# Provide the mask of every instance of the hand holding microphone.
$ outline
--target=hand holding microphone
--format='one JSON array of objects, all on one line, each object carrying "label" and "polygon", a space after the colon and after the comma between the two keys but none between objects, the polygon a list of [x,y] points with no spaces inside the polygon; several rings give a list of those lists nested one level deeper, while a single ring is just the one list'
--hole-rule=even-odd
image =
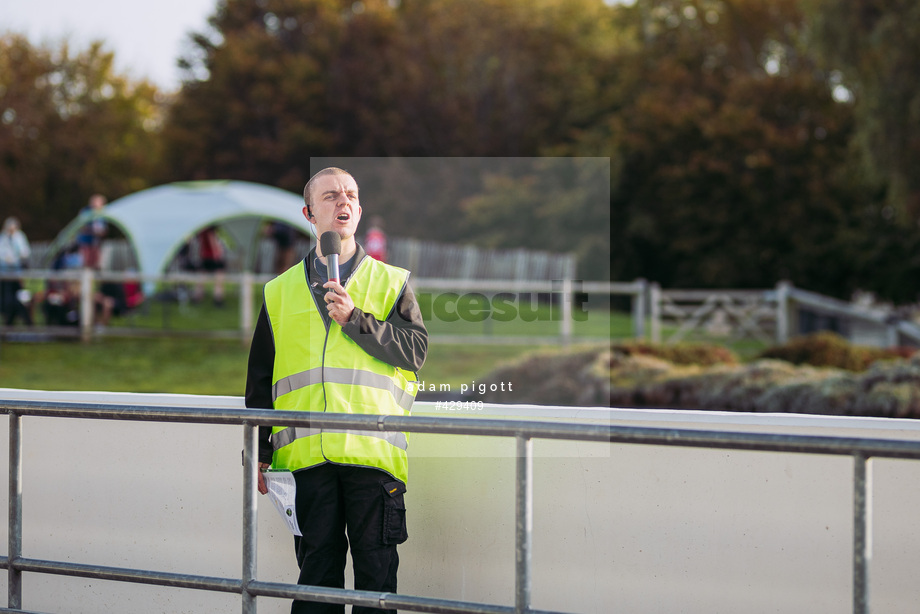
[{"label": "hand holding microphone", "polygon": [[341,325],[345,325],[350,318],[354,309],[354,303],[341,284],[338,259],[341,252],[341,237],[335,231],[327,231],[320,236],[320,249],[324,257],[326,258],[329,280],[323,287],[328,290],[325,296],[328,311],[331,318]]}]

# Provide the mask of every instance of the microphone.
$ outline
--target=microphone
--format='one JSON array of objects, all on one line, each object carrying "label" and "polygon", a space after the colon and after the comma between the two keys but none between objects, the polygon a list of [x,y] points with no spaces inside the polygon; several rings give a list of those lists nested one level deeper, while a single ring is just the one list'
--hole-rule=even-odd
[{"label": "microphone", "polygon": [[341,238],[338,233],[331,231],[327,231],[322,234],[320,238],[320,248],[327,261],[328,276],[330,281],[334,281],[341,283],[339,271],[339,263],[338,259],[341,252]]}]

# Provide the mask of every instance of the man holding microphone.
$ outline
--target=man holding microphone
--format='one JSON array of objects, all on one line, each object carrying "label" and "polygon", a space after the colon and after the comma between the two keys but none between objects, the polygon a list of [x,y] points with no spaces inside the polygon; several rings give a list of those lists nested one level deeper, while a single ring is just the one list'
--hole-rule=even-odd
[{"label": "man holding microphone", "polygon": [[[414,382],[427,354],[428,337],[415,296],[408,284],[409,271],[371,259],[354,239],[361,217],[357,182],[347,171],[329,167],[316,173],[305,186],[303,213],[322,241],[305,259],[265,285],[263,306],[255,328],[249,357],[246,390],[246,407],[374,415],[408,415],[416,390]],[[351,546],[356,590],[397,593],[398,544],[407,539],[404,497],[408,475],[407,434],[384,431],[356,431],[287,427],[261,428],[259,434],[259,466],[293,471],[297,489],[295,505],[301,536],[294,537],[300,584],[344,588],[346,553]],[[344,613],[344,605],[293,601],[292,613]],[[382,610],[355,606],[353,614],[366,614]],[[258,486],[263,495],[267,490],[260,471]]]}]

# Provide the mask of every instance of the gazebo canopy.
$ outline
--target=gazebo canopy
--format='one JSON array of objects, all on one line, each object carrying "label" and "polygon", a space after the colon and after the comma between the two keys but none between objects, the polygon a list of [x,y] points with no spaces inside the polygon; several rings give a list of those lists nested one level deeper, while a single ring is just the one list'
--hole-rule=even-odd
[{"label": "gazebo canopy", "polygon": [[[156,274],[164,272],[182,246],[204,228],[216,224],[244,249],[244,267],[252,269],[260,227],[268,221],[280,221],[315,238],[314,229],[302,215],[303,201],[302,196],[273,187],[249,182],[228,181],[199,181],[172,183],[144,190],[113,201],[102,209],[98,216],[119,228],[132,245],[141,274]],[[89,212],[84,211],[61,231],[53,244],[51,253],[55,254],[74,240],[82,227],[90,218]]]}]

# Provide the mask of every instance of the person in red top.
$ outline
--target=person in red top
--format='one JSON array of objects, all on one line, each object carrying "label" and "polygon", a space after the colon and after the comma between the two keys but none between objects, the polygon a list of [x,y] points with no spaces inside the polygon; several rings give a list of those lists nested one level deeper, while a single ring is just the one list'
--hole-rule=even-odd
[{"label": "person in red top", "polygon": [[371,219],[370,227],[365,237],[364,246],[367,255],[381,262],[386,262],[387,252],[387,243],[386,236],[382,229],[383,221],[378,215]]},{"label": "person in red top", "polygon": [[[223,243],[218,235],[216,226],[212,225],[204,229],[197,234],[198,248],[198,254],[201,264],[201,269],[207,272],[215,274],[213,301],[216,306],[222,306],[224,301],[224,292],[223,288],[224,272],[226,268],[225,252]],[[200,300],[203,296],[203,289],[200,285],[196,291],[196,299]]]}]

